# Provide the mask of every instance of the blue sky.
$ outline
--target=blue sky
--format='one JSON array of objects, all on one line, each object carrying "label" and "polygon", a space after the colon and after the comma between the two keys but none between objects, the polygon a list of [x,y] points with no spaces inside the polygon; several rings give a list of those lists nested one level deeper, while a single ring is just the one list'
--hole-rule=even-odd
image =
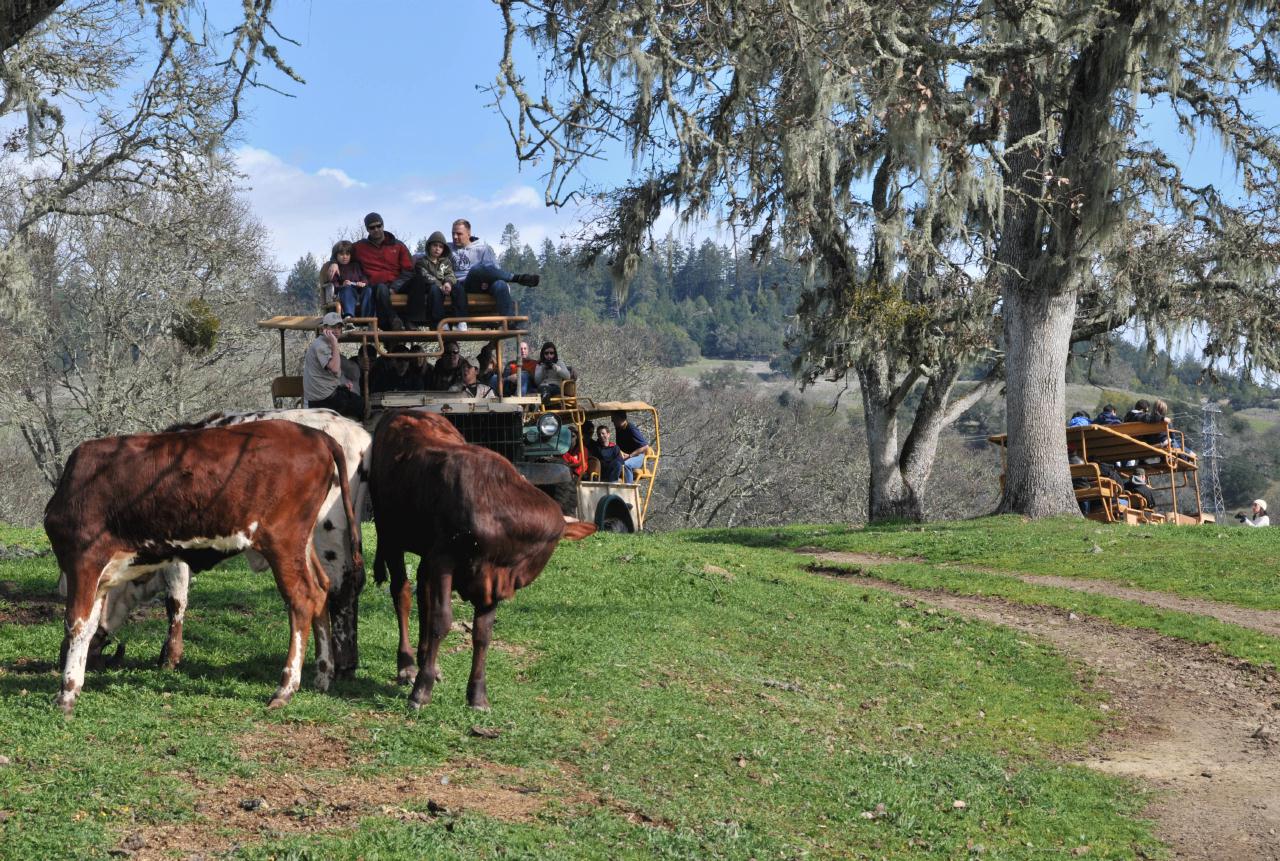
[{"label": "blue sky", "polygon": [[[519,165],[504,121],[478,86],[488,86],[496,77],[503,39],[501,15],[489,0],[446,3],[387,0],[358,4],[300,0],[277,0],[277,28],[302,46],[281,45],[285,60],[307,81],[304,86],[272,73],[265,80],[293,95],[291,99],[263,89],[250,93],[236,154],[247,199],[270,233],[278,265],[285,271],[305,252],[326,256],[331,241],[355,234],[366,211],[382,213],[388,229],[410,244],[437,229],[447,233],[454,218],[468,217],[476,234],[495,244],[507,222],[515,224],[523,240],[537,248],[546,236],[555,240],[578,223],[577,213],[545,208],[539,168]],[[597,167],[600,179],[623,179],[631,165],[626,157]]]}]

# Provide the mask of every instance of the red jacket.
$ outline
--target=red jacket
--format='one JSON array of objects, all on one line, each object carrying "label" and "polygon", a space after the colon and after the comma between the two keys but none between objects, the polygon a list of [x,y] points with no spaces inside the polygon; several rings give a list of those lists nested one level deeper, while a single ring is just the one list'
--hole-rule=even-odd
[{"label": "red jacket", "polygon": [[382,245],[376,246],[366,238],[355,242],[353,249],[353,258],[362,268],[370,285],[395,282],[403,274],[412,272],[413,262],[407,247],[390,233],[386,231]]}]

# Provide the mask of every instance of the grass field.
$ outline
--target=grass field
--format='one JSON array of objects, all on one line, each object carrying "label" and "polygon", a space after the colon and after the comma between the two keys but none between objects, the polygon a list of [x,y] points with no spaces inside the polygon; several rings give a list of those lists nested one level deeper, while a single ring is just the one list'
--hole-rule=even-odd
[{"label": "grass field", "polygon": [[[767,542],[749,533],[597,537],[561,548],[540,580],[500,609],[489,673],[493,712],[474,713],[463,706],[469,653],[451,636],[435,701],[417,716],[405,712],[405,690],[393,685],[395,627],[385,592],[369,588],[362,606],[362,668],[357,678],[323,695],[305,688],[283,712],[262,708],[278,677],[288,631],[271,580],[235,563],[196,578],[188,623],[186,660],[175,673],[153,669],[164,622],[155,610],[125,632],[129,655],[122,669],[90,674],[74,718],[67,723],[51,705],[61,622],[48,616],[56,570],[49,557],[0,562],[0,755],[0,857],[106,858],[113,849],[139,857],[229,856],[240,858],[548,858],[1043,857],[1087,847],[1091,857],[1159,856],[1133,784],[1063,763],[1102,731],[1108,716],[1068,661],[1011,631],[902,605],[890,595],[811,575],[797,555],[743,544]],[[39,536],[7,530],[0,541],[39,547]],[[914,555],[930,548],[906,546],[926,533],[886,532]],[[775,543],[814,539],[799,528]]]},{"label": "grass field", "polygon": [[163,615],[153,607],[124,632],[129,655],[122,668],[90,674],[74,718],[66,722],[51,702],[59,682],[52,666],[62,634],[54,565],[37,530],[0,529],[0,703],[0,858],[215,857],[252,858],[924,858],[1161,857],[1138,785],[1068,763],[1091,749],[1113,718],[1084,671],[1032,638],[810,572],[800,546],[877,555],[872,575],[886,582],[1071,610],[1215,647],[1259,666],[1280,665],[1280,641],[1212,619],[1018,580],[1011,573],[1063,574],[1264,609],[1280,609],[1279,548],[1267,529],[1105,527],[1078,519],[1029,523],[1007,516],[959,523],[851,528],[830,525],[594,538],[561,547],[540,580],[500,609],[489,669],[493,712],[476,713],[463,706],[469,652],[457,630],[446,642],[442,682],[430,707],[412,715],[393,680],[395,627],[385,591],[369,587],[362,605],[361,672],[324,695],[306,688],[282,712],[263,709],[281,668],[288,623],[270,579],[235,562],[196,578],[183,665],[173,673],[153,668],[163,635]]}]

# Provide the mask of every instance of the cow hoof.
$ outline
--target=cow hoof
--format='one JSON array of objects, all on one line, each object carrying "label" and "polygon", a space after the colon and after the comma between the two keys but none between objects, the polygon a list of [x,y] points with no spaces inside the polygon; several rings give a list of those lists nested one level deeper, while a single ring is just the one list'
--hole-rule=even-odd
[{"label": "cow hoof", "polygon": [[416,667],[406,667],[399,670],[397,676],[397,683],[401,685],[408,685],[412,684],[416,681],[417,673]]},{"label": "cow hoof", "polygon": [[320,692],[327,692],[330,687],[332,679],[332,675],[328,673],[322,675],[317,673],[314,683],[315,685],[315,689]]},{"label": "cow hoof", "polygon": [[286,694],[276,693],[269,702],[267,706],[269,710],[279,709],[287,705],[291,699],[292,694]]},{"label": "cow hoof", "polygon": [[487,689],[482,679],[480,682],[474,682],[468,685],[467,698],[468,706],[475,710],[488,711],[490,707],[487,695]]},{"label": "cow hoof", "polygon": [[417,710],[429,704],[433,693],[429,687],[423,688],[415,687],[409,698],[409,704],[412,709]]},{"label": "cow hoof", "polygon": [[356,669],[352,667],[337,668],[333,677],[337,680],[349,681],[354,679],[356,674]]},{"label": "cow hoof", "polygon": [[55,703],[61,710],[66,718],[72,717],[76,698],[74,695],[69,695],[64,692],[55,698]]}]

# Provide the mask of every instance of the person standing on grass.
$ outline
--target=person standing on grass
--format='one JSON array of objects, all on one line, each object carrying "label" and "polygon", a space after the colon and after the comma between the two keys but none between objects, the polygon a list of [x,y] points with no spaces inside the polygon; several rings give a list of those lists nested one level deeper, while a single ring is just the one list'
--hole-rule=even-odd
[{"label": "person standing on grass", "polygon": [[1235,517],[1243,524],[1250,527],[1258,527],[1269,526],[1269,517],[1267,513],[1267,505],[1264,499],[1256,499],[1252,504],[1252,517],[1239,513]]}]

